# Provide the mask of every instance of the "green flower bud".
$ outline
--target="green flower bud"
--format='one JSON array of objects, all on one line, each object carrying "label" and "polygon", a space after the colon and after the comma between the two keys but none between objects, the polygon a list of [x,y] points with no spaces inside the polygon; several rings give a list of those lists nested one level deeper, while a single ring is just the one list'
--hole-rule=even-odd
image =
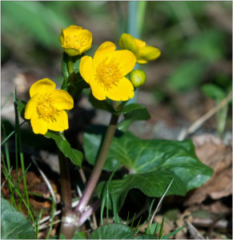
[{"label": "green flower bud", "polygon": [[141,70],[136,69],[134,70],[131,72],[130,71],[129,78],[135,88],[142,86],[145,82],[146,80],[146,76],[145,72]]}]

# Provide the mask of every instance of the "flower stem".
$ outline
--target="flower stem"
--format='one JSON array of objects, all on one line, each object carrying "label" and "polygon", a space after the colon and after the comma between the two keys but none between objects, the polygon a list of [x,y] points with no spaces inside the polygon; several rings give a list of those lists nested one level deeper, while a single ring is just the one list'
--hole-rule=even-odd
[{"label": "flower stem", "polygon": [[58,150],[59,161],[60,169],[60,177],[61,197],[61,201],[63,206],[62,209],[62,217],[61,221],[60,234],[61,234],[65,235],[66,239],[70,239],[73,235],[76,227],[74,223],[76,220],[76,216],[72,210],[72,202],[71,189],[70,180],[69,169],[68,160],[64,157],[63,153]]},{"label": "flower stem", "polygon": [[111,144],[112,140],[114,136],[117,125],[118,120],[118,116],[114,114],[112,114],[111,118],[110,123],[106,132],[105,136],[99,155],[96,163],[89,180],[85,189],[83,193],[83,195],[79,202],[79,203],[75,209],[79,216],[82,214],[90,199],[99,179],[102,170],[109,151]]},{"label": "flower stem", "polygon": [[68,70],[71,83],[72,82],[76,81],[75,80],[75,73],[74,72],[72,59],[73,58],[69,57],[67,63]]}]

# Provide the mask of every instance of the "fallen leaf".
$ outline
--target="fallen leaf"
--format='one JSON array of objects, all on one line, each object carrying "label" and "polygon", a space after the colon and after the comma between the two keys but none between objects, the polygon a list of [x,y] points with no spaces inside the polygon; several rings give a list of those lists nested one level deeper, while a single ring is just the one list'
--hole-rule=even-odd
[{"label": "fallen leaf", "polygon": [[199,159],[205,164],[214,169],[214,173],[210,180],[201,187],[190,192],[184,204],[185,206],[189,206],[189,205],[202,203],[208,195],[213,199],[217,199],[228,196],[228,195],[232,194],[232,147],[229,145],[225,145],[220,139],[215,137],[211,135],[205,135],[203,136],[198,136],[193,139],[194,144],[196,147],[196,153]]}]

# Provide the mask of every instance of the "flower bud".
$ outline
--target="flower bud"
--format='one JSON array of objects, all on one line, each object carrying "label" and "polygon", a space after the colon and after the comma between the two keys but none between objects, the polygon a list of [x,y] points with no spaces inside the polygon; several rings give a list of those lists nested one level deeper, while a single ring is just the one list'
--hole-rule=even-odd
[{"label": "flower bud", "polygon": [[148,46],[145,41],[143,41],[139,39],[134,38],[129,34],[123,33],[120,38],[119,40],[119,44],[121,48],[122,49],[126,49],[132,52],[133,52],[137,59],[137,63],[141,64],[145,64],[150,61],[157,59],[161,54],[160,50],[152,46]]},{"label": "flower bud", "polygon": [[129,76],[130,80],[135,88],[137,88],[141,86],[145,83],[146,79],[146,75],[144,71],[136,69],[134,70],[131,72],[130,72]]},{"label": "flower bud", "polygon": [[89,31],[79,26],[73,25],[71,25],[65,29],[61,29],[61,33],[59,39],[61,46],[66,53],[70,56],[73,56],[80,55],[84,52],[90,49],[92,45],[92,33]]}]

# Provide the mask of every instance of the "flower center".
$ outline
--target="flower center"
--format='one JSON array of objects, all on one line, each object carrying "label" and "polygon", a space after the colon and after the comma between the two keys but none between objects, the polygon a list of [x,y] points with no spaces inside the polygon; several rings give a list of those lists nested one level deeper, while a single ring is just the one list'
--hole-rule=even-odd
[{"label": "flower center", "polygon": [[39,100],[37,106],[37,111],[40,119],[41,118],[47,122],[52,121],[52,122],[56,121],[56,116],[58,112],[58,111],[52,104],[52,100],[49,95],[43,95]]},{"label": "flower center", "polygon": [[96,78],[99,83],[103,84],[104,88],[107,90],[113,86],[113,85],[117,86],[118,81],[122,78],[124,77],[121,73],[119,69],[119,64],[118,64],[113,60],[108,61],[108,58],[105,58],[98,66],[96,70]]}]

